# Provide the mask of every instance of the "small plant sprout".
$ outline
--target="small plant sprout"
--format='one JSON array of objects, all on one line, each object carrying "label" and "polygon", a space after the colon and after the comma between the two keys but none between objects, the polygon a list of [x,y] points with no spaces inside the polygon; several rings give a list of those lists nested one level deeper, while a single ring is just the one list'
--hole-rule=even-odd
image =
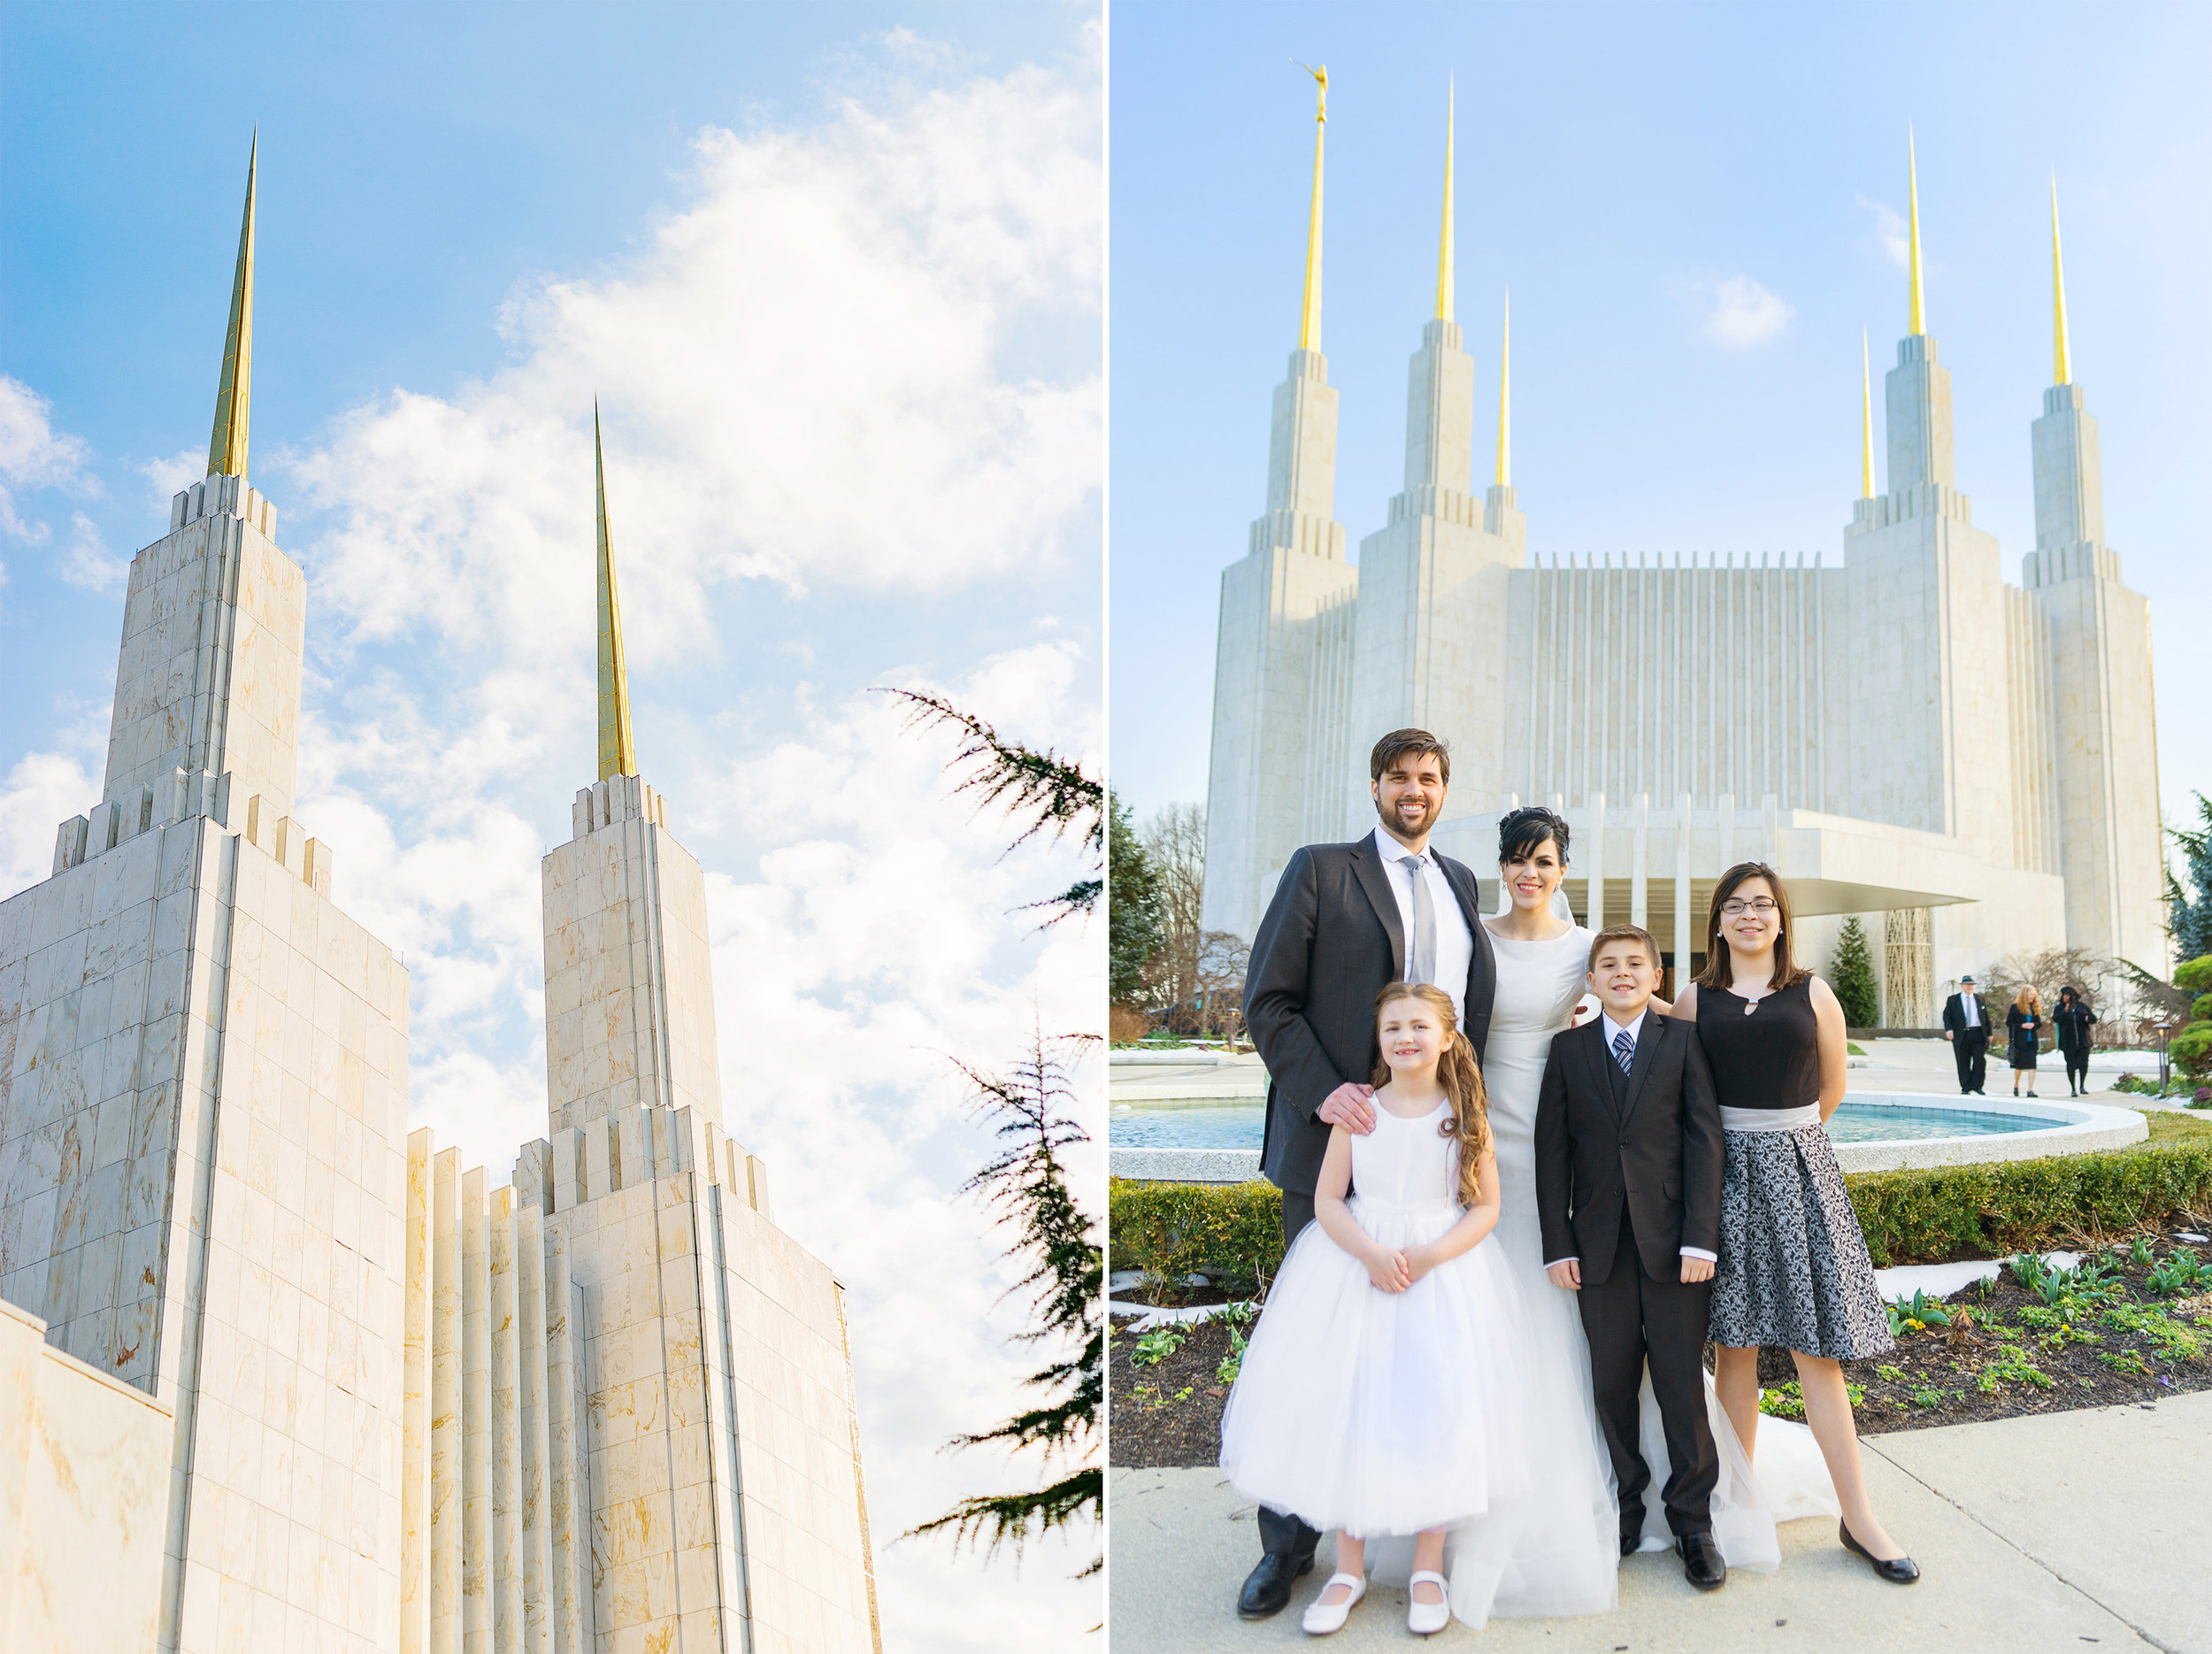
[{"label": "small plant sprout", "polygon": [[1179,1348],[1186,1335],[1175,1326],[1164,1326],[1139,1336],[1130,1358],[1133,1366],[1156,1366]]},{"label": "small plant sprout", "polygon": [[1886,1305],[1890,1330],[1894,1338],[1925,1330],[1930,1326],[1949,1327],[1952,1317],[1939,1299],[1930,1298],[1923,1290],[1916,1290],[1909,1300],[1900,1296]]}]

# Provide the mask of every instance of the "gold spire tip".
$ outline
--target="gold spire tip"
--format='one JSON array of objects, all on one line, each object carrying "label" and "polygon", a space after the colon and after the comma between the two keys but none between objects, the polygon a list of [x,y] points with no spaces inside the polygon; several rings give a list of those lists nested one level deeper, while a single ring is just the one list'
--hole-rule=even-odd
[{"label": "gold spire tip", "polygon": [[1499,431],[1495,482],[1500,489],[1509,488],[1509,288],[1505,294],[1504,318],[1502,346]]},{"label": "gold spire tip", "polygon": [[208,475],[245,475],[249,435],[257,133],[257,127],[251,141],[245,201],[209,455]]},{"label": "gold spire tip", "polygon": [[1909,124],[1909,335],[1918,336],[1925,332],[1916,185],[1916,156],[1912,131]]},{"label": "gold spire tip", "polygon": [[2055,383],[2060,386],[2070,384],[2070,369],[2055,171],[2052,179],[2052,227],[2055,333]]},{"label": "gold spire tip", "polygon": [[1870,361],[1868,333],[1863,328],[1863,497],[1871,499],[1874,495],[1873,448],[1871,435],[1870,402]]},{"label": "gold spire tip", "polygon": [[1453,170],[1455,106],[1455,87],[1448,81],[1448,127],[1444,176],[1436,319],[1447,322],[1453,320]]},{"label": "gold spire tip", "polygon": [[595,397],[594,430],[597,538],[597,611],[598,779],[637,774],[622,635],[604,480],[603,456],[598,407]]},{"label": "gold spire tip", "polygon": [[1321,288],[1320,251],[1321,248],[1323,194],[1323,142],[1326,117],[1327,70],[1323,66],[1305,65],[1317,82],[1317,129],[1313,185],[1299,347],[1302,350],[1317,350]]}]

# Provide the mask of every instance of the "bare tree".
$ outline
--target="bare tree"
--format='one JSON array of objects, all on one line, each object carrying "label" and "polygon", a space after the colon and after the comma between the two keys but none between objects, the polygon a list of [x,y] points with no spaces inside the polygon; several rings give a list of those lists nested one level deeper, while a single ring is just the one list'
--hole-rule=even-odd
[{"label": "bare tree", "polygon": [[1163,943],[1147,974],[1153,1003],[1178,1008],[1188,1006],[1198,991],[1199,958],[1202,946],[1202,922],[1204,876],[1205,834],[1204,812],[1198,804],[1165,805],[1147,820],[1139,833],[1146,856],[1157,879]]},{"label": "bare tree", "polygon": [[1233,933],[1215,930],[1202,933],[1197,956],[1195,980],[1201,1026],[1218,1037],[1234,1040],[1241,1035],[1242,1027],[1242,996],[1250,953],[1249,945]]}]

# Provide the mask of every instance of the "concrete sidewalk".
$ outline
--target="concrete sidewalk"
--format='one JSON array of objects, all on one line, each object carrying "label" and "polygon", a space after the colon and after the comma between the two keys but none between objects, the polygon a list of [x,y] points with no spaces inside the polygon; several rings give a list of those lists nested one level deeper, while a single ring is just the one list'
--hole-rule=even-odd
[{"label": "concrete sidewalk", "polygon": [[[1835,1654],[1861,1650],[2164,1650],[2168,1654],[2212,1654],[2212,1391],[2159,1403],[1908,1432],[1869,1439],[1864,1447],[1868,1479],[1885,1523],[1921,1564],[1924,1578],[1914,1587],[1890,1587],[1839,1546],[1831,1523],[1802,1520],[1782,1529],[1783,1567],[1772,1575],[1738,1574],[1710,1597],[1691,1589],[1671,1555],[1639,1556],[1622,1564],[1619,1608],[1610,1615],[1572,1620],[1494,1620],[1479,1635],[1455,1624],[1432,1644],[1571,1654],[1717,1654],[1739,1650]],[[1259,1552],[1254,1517],[1211,1470],[1114,1470],[1109,1489],[1110,1646],[1149,1654],[1309,1646],[1299,1616],[1327,1573],[1329,1544],[1286,1611],[1268,1622],[1241,1623],[1233,1612],[1237,1589]],[[1328,1646],[1334,1651],[1410,1648],[1402,1592],[1376,1589]]]}]

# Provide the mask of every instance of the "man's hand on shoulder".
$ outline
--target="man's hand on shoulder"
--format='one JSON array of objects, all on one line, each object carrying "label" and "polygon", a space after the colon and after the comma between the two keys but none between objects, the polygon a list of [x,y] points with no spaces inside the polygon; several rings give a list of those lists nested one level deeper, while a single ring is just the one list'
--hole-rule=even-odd
[{"label": "man's hand on shoulder", "polygon": [[1341,1127],[1354,1135],[1366,1135],[1374,1129],[1375,1117],[1372,1103],[1373,1087],[1347,1081],[1329,1095],[1317,1112],[1316,1119],[1322,1123]]}]

